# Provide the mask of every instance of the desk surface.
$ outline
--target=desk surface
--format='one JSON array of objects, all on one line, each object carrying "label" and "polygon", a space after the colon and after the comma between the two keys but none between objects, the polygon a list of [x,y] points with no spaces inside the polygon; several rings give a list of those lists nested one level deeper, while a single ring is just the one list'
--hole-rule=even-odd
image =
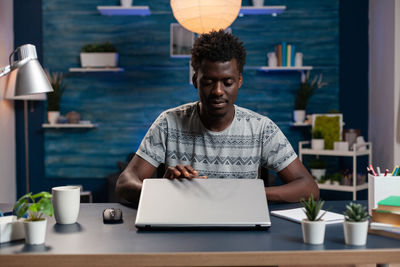
[{"label": "desk surface", "polygon": [[[339,264],[360,263],[391,263],[400,262],[400,240],[393,239],[380,236],[368,235],[367,245],[360,247],[348,246],[344,244],[343,228],[342,224],[326,225],[325,245],[308,245],[303,243],[302,238],[301,225],[290,221],[271,216],[272,225],[270,229],[261,231],[242,230],[238,231],[230,230],[212,230],[138,231],[134,225],[136,210],[119,204],[103,203],[105,204],[82,204],[77,224],[69,225],[56,225],[53,217],[49,219],[47,227],[46,244],[37,246],[26,246],[23,241],[13,242],[0,245],[0,261],[17,266],[28,262],[33,265],[50,264],[57,262],[57,266],[80,265],[89,263],[101,266],[109,265],[122,266],[128,265],[169,266],[184,266],[251,265],[256,266],[286,264],[320,264],[335,263]],[[117,207],[122,209],[124,222],[120,224],[102,224],[102,211],[109,207]],[[346,201],[327,201],[325,207],[333,211],[342,213],[345,207]],[[271,204],[270,210],[298,207],[298,204]],[[0,211],[12,206],[0,203]]]}]

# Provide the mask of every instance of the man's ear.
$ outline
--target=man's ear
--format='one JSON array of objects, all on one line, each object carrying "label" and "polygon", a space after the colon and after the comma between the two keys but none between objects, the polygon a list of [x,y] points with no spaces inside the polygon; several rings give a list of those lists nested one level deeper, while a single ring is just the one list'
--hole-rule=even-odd
[{"label": "man's ear", "polygon": [[243,77],[241,73],[239,75],[239,83],[238,87],[239,89],[242,85],[243,81]]},{"label": "man's ear", "polygon": [[197,73],[195,72],[192,77],[192,82],[194,87],[197,89]]}]

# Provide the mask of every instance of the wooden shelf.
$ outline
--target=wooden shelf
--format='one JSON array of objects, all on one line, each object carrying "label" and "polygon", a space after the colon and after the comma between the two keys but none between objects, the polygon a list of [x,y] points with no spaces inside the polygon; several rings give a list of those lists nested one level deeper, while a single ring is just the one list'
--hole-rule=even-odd
[{"label": "wooden shelf", "polygon": [[72,67],[74,68],[69,68],[69,71],[72,72],[123,72],[124,70],[124,68],[117,67],[105,68],[107,67],[101,68],[86,68]]},{"label": "wooden shelf", "polygon": [[293,66],[287,67],[283,66],[277,67],[273,67],[263,66],[258,68],[259,71],[269,72],[270,71],[302,71],[311,70],[314,68],[311,66],[305,66],[297,67]]},{"label": "wooden shelf", "polygon": [[51,124],[45,123],[47,124],[42,124],[42,127],[45,128],[97,128],[98,125],[97,124],[89,123],[73,124],[75,123],[63,123]]},{"label": "wooden shelf", "polygon": [[[333,185],[328,182],[324,184],[319,184],[318,182],[318,187],[321,189],[328,190],[343,191],[348,192],[352,192],[354,191],[354,187],[353,186],[345,185]],[[356,187],[356,191],[367,189],[368,189],[368,183],[364,183],[360,185],[357,185]]]},{"label": "wooden shelf", "polygon": [[147,16],[152,15],[148,6],[133,6],[129,7],[115,6],[97,6],[98,11],[103,15],[110,16]]},{"label": "wooden shelf", "polygon": [[264,6],[260,7],[248,6],[242,6],[239,13],[239,16],[250,15],[274,15],[274,16],[281,13],[285,10],[286,10],[286,6]]}]

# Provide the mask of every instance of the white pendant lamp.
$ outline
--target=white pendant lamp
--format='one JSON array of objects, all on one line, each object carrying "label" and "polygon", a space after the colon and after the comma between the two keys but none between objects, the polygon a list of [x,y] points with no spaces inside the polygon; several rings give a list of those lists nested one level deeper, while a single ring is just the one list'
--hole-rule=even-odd
[{"label": "white pendant lamp", "polygon": [[241,7],[241,0],[171,0],[170,3],[174,16],[181,25],[188,30],[200,34],[207,33],[213,30],[225,29],[231,25],[238,15]]}]

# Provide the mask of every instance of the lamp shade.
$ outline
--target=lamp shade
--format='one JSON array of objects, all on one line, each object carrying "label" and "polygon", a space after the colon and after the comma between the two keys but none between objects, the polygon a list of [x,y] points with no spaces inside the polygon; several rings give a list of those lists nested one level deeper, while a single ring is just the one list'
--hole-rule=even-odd
[{"label": "lamp shade", "polygon": [[5,97],[3,98],[10,100],[40,100],[44,101],[47,98],[45,93],[43,93],[24,95],[17,96],[15,95],[16,89],[16,82],[19,70],[20,69],[16,69],[12,71],[6,76],[1,78],[6,80],[5,83]]},{"label": "lamp shade", "polygon": [[174,16],[179,23],[185,28],[190,31],[195,32],[200,34],[207,33],[213,30],[225,29],[231,25],[238,15],[241,7],[241,0],[171,0],[170,3]]}]

